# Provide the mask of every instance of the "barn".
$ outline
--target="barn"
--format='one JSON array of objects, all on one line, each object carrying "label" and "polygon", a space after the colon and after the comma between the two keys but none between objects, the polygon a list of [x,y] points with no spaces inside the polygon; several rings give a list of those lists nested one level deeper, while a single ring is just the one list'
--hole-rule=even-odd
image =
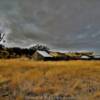
[{"label": "barn", "polygon": [[32,58],[36,60],[51,60],[53,58],[48,52],[44,51],[37,50],[33,55]]}]

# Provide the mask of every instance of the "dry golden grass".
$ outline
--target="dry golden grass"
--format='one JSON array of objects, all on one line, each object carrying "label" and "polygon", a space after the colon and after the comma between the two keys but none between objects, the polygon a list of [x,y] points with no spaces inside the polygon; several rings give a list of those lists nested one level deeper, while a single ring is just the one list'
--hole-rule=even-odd
[{"label": "dry golden grass", "polygon": [[[100,100],[100,61],[71,61],[53,62],[36,61],[25,59],[11,59],[7,60],[0,60],[0,75],[1,75],[5,78],[9,79],[11,81],[10,84],[10,88],[12,92],[13,98],[15,97],[15,99],[13,100],[24,100],[25,97],[33,96],[34,97],[38,96],[37,97],[45,95],[54,96],[55,98],[57,97],[66,97],[65,100]],[[31,96],[28,94],[31,93]],[[56,100],[54,99],[49,99],[52,100]],[[36,99],[39,100],[39,99],[40,98]],[[62,98],[60,99],[63,100]]]}]

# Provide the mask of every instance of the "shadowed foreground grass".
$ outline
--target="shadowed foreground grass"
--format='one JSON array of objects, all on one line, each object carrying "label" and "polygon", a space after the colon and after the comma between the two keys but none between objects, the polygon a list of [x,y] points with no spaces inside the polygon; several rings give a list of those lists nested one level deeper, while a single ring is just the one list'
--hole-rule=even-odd
[{"label": "shadowed foreground grass", "polygon": [[[39,62],[31,60],[25,59],[12,59],[8,60],[0,60],[0,75],[10,81],[8,87],[9,92],[10,91],[8,95],[2,95],[0,96],[0,100],[100,100],[100,61],[72,61],[52,62],[42,62],[44,61]],[[0,90],[0,92],[1,94],[2,90]]]}]

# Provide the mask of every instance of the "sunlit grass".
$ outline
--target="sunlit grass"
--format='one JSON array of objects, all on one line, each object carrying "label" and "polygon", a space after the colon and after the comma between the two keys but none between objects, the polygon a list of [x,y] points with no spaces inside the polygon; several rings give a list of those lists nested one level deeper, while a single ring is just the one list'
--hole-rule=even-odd
[{"label": "sunlit grass", "polygon": [[[89,98],[86,100],[90,100],[90,98],[99,98],[98,100],[100,99],[99,97],[100,91],[100,61],[67,61],[55,62],[47,61],[49,62],[40,61],[36,61],[25,59],[11,59],[7,60],[0,60],[0,75],[11,80],[11,88],[14,90],[17,86],[20,90],[19,94],[21,92],[24,94],[30,91],[37,95],[43,94],[45,93],[55,95],[61,95],[66,96],[68,95],[73,96],[79,100],[79,98]],[[97,88],[94,90],[92,89],[90,92],[89,88],[90,90],[92,88]]]}]

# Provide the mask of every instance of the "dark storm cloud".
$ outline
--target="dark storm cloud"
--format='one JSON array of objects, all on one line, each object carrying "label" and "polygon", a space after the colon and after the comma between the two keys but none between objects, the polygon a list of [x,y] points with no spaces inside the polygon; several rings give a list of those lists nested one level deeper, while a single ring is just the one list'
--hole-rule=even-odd
[{"label": "dark storm cloud", "polygon": [[0,27],[7,33],[9,33],[8,37],[8,41],[9,45],[17,45],[28,46],[34,43],[41,42],[56,48],[83,49],[100,49],[99,45],[100,43],[100,0],[8,0],[10,1],[4,0],[0,0]]}]

